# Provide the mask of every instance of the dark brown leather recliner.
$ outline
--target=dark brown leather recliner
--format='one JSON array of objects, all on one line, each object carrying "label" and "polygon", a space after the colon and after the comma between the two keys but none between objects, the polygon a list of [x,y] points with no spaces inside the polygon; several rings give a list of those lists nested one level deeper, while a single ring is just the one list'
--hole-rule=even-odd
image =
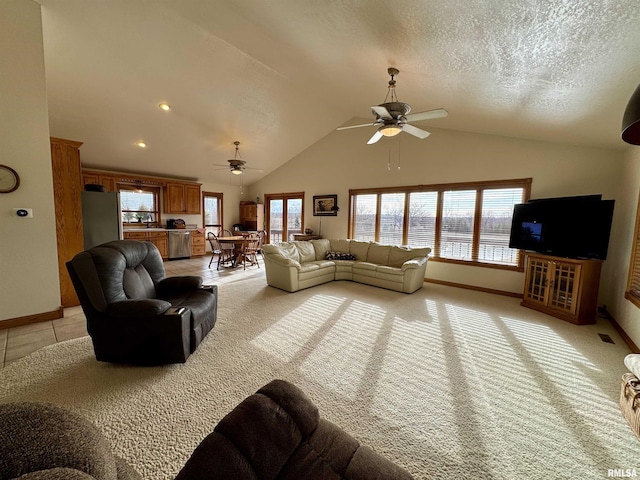
[{"label": "dark brown leather recliner", "polygon": [[185,362],[216,323],[217,312],[217,286],[203,287],[201,276],[165,277],[163,262],[158,250],[152,243],[129,240],[117,240],[100,245],[78,254],[66,265],[87,320],[87,330],[92,339],[96,358],[101,361],[130,364],[153,365]]},{"label": "dark brown leather recliner", "polygon": [[349,434],[331,422],[320,417],[318,409],[301,389],[286,381],[277,379],[272,381],[244,400],[220,421],[213,431],[198,446],[175,480],[301,480],[413,480],[412,476],[404,469],[359,442]]}]

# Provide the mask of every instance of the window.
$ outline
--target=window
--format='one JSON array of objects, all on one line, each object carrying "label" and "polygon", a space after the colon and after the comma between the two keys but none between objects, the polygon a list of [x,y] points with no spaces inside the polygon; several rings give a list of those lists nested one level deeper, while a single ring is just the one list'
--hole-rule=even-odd
[{"label": "window", "polygon": [[159,194],[160,188],[143,185],[134,186],[124,185],[119,185],[118,190],[120,194],[120,200],[122,220],[125,225],[130,225],[140,223],[152,223],[156,224],[160,222],[159,205]]},{"label": "window", "polygon": [[624,296],[638,307],[640,307],[640,197],[639,197],[636,221],[634,232],[632,252],[630,262],[628,279],[627,290]]},{"label": "window", "polygon": [[434,260],[512,269],[523,269],[520,251],[508,247],[514,205],[528,200],[530,191],[531,179],[509,180],[437,185],[355,190],[350,190],[350,204],[349,237],[361,240],[376,241],[388,244],[431,247]]},{"label": "window", "polygon": [[266,243],[278,243],[293,240],[293,234],[302,234],[304,227],[304,193],[291,193],[274,195],[270,194],[265,195],[266,220],[267,228]]},{"label": "window", "polygon": [[223,197],[223,193],[203,192],[203,224],[205,228],[205,235],[211,232],[218,235],[223,223],[222,216],[223,208],[222,210]]}]

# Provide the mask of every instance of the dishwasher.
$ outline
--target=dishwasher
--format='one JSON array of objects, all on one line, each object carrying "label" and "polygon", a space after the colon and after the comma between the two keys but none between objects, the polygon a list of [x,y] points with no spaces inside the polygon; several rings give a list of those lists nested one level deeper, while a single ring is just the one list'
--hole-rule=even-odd
[{"label": "dishwasher", "polygon": [[169,259],[189,258],[191,255],[191,236],[189,231],[170,231],[168,234]]}]

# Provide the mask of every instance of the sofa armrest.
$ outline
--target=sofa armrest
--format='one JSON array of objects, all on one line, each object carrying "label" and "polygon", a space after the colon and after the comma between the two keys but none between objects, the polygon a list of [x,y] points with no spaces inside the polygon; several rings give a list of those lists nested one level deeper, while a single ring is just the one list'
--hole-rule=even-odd
[{"label": "sofa armrest", "polygon": [[129,319],[152,318],[163,314],[172,306],[170,302],[157,299],[141,299],[137,300],[132,299],[116,302],[108,306],[107,315],[115,319]]},{"label": "sofa armrest", "polygon": [[427,263],[428,259],[428,257],[418,257],[420,258],[415,258],[404,262],[401,267],[401,270],[404,271],[408,269],[416,269],[420,268]]},{"label": "sofa armrest", "polygon": [[182,291],[196,290],[202,287],[202,277],[198,276],[177,276],[173,277],[169,277],[162,280],[157,284],[156,289],[160,297],[166,294]]},{"label": "sofa armrest", "polygon": [[290,267],[294,267],[299,271],[302,265],[297,261],[286,257],[280,254],[268,254],[267,258],[280,266]]}]

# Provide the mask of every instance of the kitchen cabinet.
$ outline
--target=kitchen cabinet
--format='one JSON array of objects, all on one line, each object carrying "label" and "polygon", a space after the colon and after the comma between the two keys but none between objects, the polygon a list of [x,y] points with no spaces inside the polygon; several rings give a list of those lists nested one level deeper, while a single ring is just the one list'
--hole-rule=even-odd
[{"label": "kitchen cabinet", "polygon": [[576,324],[593,324],[596,320],[598,291],[602,260],[584,260],[572,259],[536,254],[528,254],[525,268],[526,276],[522,305]]},{"label": "kitchen cabinet", "polygon": [[201,256],[205,255],[205,234],[195,230],[191,232],[191,250],[192,256]]},{"label": "kitchen cabinet", "polygon": [[123,235],[124,239],[128,240],[149,241],[157,247],[163,260],[168,259],[168,233],[165,231],[125,231]]},{"label": "kitchen cabinet", "polygon": [[153,243],[158,249],[163,259],[164,260],[168,258],[168,233],[163,231],[159,232],[149,232],[149,241]]},{"label": "kitchen cabinet", "polygon": [[83,189],[79,148],[83,143],[51,137],[50,139],[53,183],[53,196],[55,215],[59,277],[61,301],[62,307],[69,307],[79,305],[79,301],[67,271],[65,263],[70,260],[78,253],[84,250],[81,193]]},{"label": "kitchen cabinet", "polygon": [[168,214],[201,214],[201,184],[193,183],[171,182],[167,182],[164,188],[164,212]]},{"label": "kitchen cabinet", "polygon": [[246,204],[240,203],[240,219],[239,223],[243,225],[245,230],[264,230],[264,204]]},{"label": "kitchen cabinet", "polygon": [[116,192],[117,190],[115,178],[113,176],[101,174],[97,172],[83,171],[82,176],[83,180],[82,184],[84,189],[84,185],[91,184],[98,184],[104,186],[106,192]]}]

